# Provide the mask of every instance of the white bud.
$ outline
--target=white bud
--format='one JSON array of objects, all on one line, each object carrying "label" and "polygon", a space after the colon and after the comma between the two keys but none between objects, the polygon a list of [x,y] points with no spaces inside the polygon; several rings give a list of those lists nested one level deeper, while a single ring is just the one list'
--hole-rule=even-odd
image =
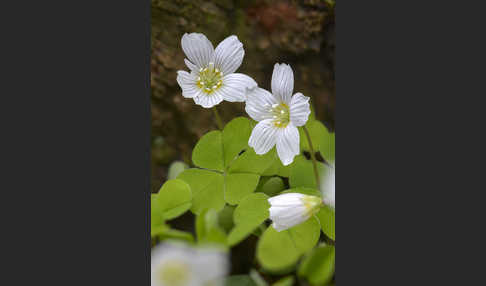
[{"label": "white bud", "polygon": [[314,196],[306,195],[298,193],[287,193],[267,199],[271,206],[269,210],[270,214],[270,218],[273,222],[272,226],[279,232],[290,228],[308,220],[313,215],[318,212],[322,203],[321,198]]}]

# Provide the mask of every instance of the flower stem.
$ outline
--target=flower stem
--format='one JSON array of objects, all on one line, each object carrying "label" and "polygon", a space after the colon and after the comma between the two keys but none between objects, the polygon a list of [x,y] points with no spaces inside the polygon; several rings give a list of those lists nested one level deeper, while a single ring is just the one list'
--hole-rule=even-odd
[{"label": "flower stem", "polygon": [[310,153],[313,165],[314,172],[317,188],[318,190],[320,187],[320,183],[319,174],[317,166],[317,160],[315,156],[315,152],[313,147],[310,135],[305,125],[304,124],[303,129],[305,134],[307,138],[310,151]]},{"label": "flower stem", "polygon": [[219,129],[222,130],[223,130],[223,124],[221,118],[217,109],[215,105],[213,108],[213,109],[216,121],[217,124]]}]

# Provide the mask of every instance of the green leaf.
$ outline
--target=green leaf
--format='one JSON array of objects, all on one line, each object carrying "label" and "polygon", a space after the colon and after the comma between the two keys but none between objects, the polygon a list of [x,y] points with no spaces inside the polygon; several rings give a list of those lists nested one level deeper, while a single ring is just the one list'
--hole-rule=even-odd
[{"label": "green leaf", "polygon": [[295,278],[292,276],[288,276],[279,280],[273,284],[271,285],[274,286],[293,286],[295,281]]},{"label": "green leaf", "polygon": [[162,210],[161,210],[156,201],[158,194],[151,194],[151,229],[162,226],[165,222],[165,219],[164,219]]},{"label": "green leaf", "polygon": [[223,132],[223,138],[224,162],[224,166],[229,166],[231,162],[237,157],[240,152],[248,147],[248,141],[252,130],[249,119],[242,117],[237,117],[229,122],[224,128]]},{"label": "green leaf", "polygon": [[331,164],[334,164],[335,160],[335,133],[330,133],[328,137],[322,137],[321,139],[319,151],[326,161]]},{"label": "green leaf", "polygon": [[224,281],[224,286],[257,286],[250,276],[248,275],[235,275],[227,277]]},{"label": "green leaf", "polygon": [[233,216],[235,208],[234,206],[226,205],[225,206],[222,211],[218,212],[218,217],[219,225],[226,231],[224,232],[228,232],[234,227]]},{"label": "green leaf", "polygon": [[335,247],[328,245],[323,245],[316,248],[308,255],[304,259],[300,265],[298,270],[298,274],[300,277],[304,277],[313,285],[325,285],[330,282],[334,273],[335,263]]},{"label": "green leaf", "polygon": [[[291,188],[300,187],[305,187],[318,189],[314,173],[313,164],[311,160],[307,160],[303,155],[299,155],[294,158],[294,162],[290,171],[289,183]],[[330,168],[320,162],[317,162],[319,175],[320,176],[323,174],[324,170]]]},{"label": "green leaf", "polygon": [[237,173],[227,175],[225,180],[226,186],[226,191],[225,196],[226,202],[233,205],[237,204],[245,197],[253,192],[258,184],[259,179],[260,175],[251,174]]},{"label": "green leaf", "polygon": [[223,175],[212,171],[197,169],[187,169],[177,177],[189,184],[191,188],[193,197],[191,211],[196,214],[200,214],[205,209],[214,209],[218,211],[222,209],[225,205],[223,189],[224,185],[224,179]]},{"label": "green leaf", "polygon": [[218,212],[213,209],[207,209],[209,210],[204,210],[201,214],[196,217],[196,233],[198,240],[198,242],[202,244],[207,243],[216,243],[226,245],[226,234],[223,229],[219,226],[218,219]]},{"label": "green leaf", "polygon": [[[312,120],[308,119],[310,120],[305,125],[309,132],[314,150],[315,152],[320,151],[321,154],[329,163],[334,161],[335,157],[335,134],[328,131],[328,130],[323,123],[317,120]],[[302,128],[299,128],[301,146],[301,150],[310,151],[308,140]]]},{"label": "green leaf", "polygon": [[239,203],[234,212],[233,219],[235,226],[230,233],[228,237],[228,244],[232,246],[237,244],[249,235],[262,223],[269,217],[269,210],[270,205],[268,202],[268,196],[262,193],[256,193],[248,196]]},{"label": "green leaf", "polygon": [[182,240],[185,241],[189,243],[193,243],[194,239],[191,233],[174,229],[166,228],[155,235],[161,240],[172,239]]},{"label": "green leaf", "polygon": [[[285,185],[283,181],[280,177],[273,177],[269,178],[267,177],[263,183],[258,189],[257,187],[257,191],[262,192],[268,195],[269,196],[273,196],[277,194],[285,189]],[[263,179],[259,180],[262,181],[262,180]]]},{"label": "green leaf", "polygon": [[187,183],[182,180],[176,179],[166,181],[158,193],[154,200],[155,206],[155,211],[159,211],[162,217],[167,220],[172,219],[181,215],[187,211],[191,206],[192,195],[190,187]]},{"label": "green leaf", "polygon": [[268,155],[273,157],[273,162],[260,174],[263,176],[273,176],[277,175],[283,177],[289,177],[292,164],[285,166],[281,163],[281,161],[277,155],[276,150],[274,147],[272,150],[267,153]]},{"label": "green leaf", "polygon": [[257,247],[257,258],[260,264],[267,270],[273,272],[283,271],[290,268],[295,265],[299,258],[306,252],[313,248],[318,241],[320,233],[319,224],[317,220],[313,217],[303,223],[284,231],[278,232],[272,227],[268,227],[259,241]]},{"label": "green leaf", "polygon": [[152,224],[151,227],[151,237],[155,237],[162,234],[167,230],[170,229],[168,228],[170,227],[165,224],[160,224],[156,225]]},{"label": "green leaf", "polygon": [[203,168],[216,170],[220,171],[224,170],[223,154],[222,143],[222,135],[221,131],[211,131],[203,136],[198,142],[195,147],[192,154],[192,159],[194,164],[199,167]]},{"label": "green leaf", "polygon": [[[308,131],[311,138],[313,147],[315,151],[319,151],[319,146],[322,137],[326,137],[329,133],[326,127],[320,121],[316,120],[308,120],[308,121],[305,125]],[[310,151],[308,140],[303,129],[304,128],[299,128],[299,134],[301,139],[300,141],[300,145],[301,149],[306,151]]]},{"label": "green leaf", "polygon": [[270,167],[274,162],[275,158],[275,154],[269,152],[263,155],[257,155],[253,148],[248,148],[236,161],[232,163],[229,169],[229,173],[234,173],[238,172],[243,173],[249,173],[260,174]]},{"label": "green leaf", "polygon": [[321,228],[322,230],[327,236],[333,240],[335,240],[335,211],[331,208],[326,205],[324,205],[316,215],[320,222]]}]

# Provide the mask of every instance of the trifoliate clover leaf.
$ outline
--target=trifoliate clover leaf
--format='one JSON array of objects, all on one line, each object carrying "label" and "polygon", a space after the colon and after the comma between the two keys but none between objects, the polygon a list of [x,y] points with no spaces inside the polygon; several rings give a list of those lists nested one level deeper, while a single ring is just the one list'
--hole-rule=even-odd
[{"label": "trifoliate clover leaf", "polygon": [[237,244],[248,236],[269,217],[269,212],[268,210],[270,206],[268,202],[268,196],[262,193],[255,193],[244,198],[236,208],[233,215],[233,219],[235,226],[228,235],[228,244],[232,246]]}]

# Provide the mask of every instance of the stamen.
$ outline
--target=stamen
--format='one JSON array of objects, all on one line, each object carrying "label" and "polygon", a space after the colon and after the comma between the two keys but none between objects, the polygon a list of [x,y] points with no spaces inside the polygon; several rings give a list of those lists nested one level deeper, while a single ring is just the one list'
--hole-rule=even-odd
[{"label": "stamen", "polygon": [[206,93],[209,94],[222,86],[224,84],[222,83],[223,73],[219,69],[214,67],[214,63],[210,62],[207,67],[200,69],[196,84],[200,88]]},{"label": "stamen", "polygon": [[276,127],[280,128],[284,128],[289,124],[290,120],[290,111],[288,105],[284,103],[279,103],[281,104],[273,104],[271,108],[269,110],[272,115],[273,121],[273,125]]}]

